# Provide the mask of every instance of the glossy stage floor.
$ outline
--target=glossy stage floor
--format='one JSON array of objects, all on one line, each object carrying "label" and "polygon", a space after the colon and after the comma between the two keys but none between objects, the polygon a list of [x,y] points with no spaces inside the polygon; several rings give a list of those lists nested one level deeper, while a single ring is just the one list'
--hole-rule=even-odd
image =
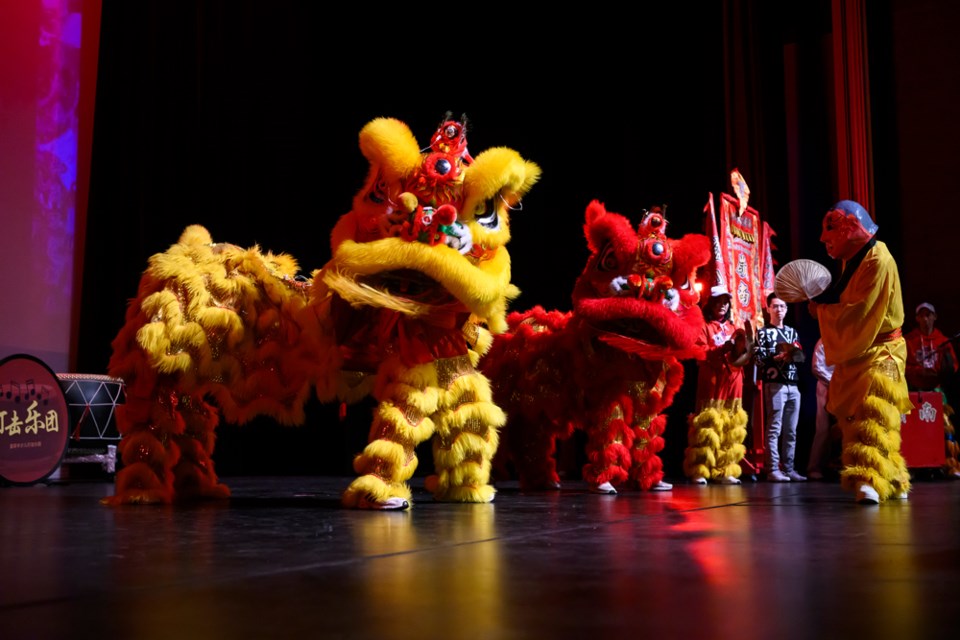
[{"label": "glossy stage floor", "polygon": [[177,506],[105,507],[98,501],[113,492],[111,481],[75,481],[0,488],[0,639],[60,638],[407,638],[426,639],[635,638],[788,639],[797,638],[948,638],[960,632],[960,481],[918,480],[909,501],[861,507],[835,483],[746,483],[741,486],[695,486],[680,481],[671,492],[594,495],[575,482],[558,492],[525,494],[505,483],[492,504],[434,504],[415,477],[414,507],[401,513],[343,510],[337,500],[350,478],[328,477],[223,477],[234,493],[229,501]]}]

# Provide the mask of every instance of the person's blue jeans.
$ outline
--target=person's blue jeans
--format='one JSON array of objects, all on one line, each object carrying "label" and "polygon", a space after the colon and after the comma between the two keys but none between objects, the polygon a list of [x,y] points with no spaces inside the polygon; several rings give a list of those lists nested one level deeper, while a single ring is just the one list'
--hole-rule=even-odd
[{"label": "person's blue jeans", "polygon": [[765,456],[766,468],[768,472],[779,469],[787,475],[794,470],[795,455],[800,405],[800,393],[797,385],[763,382],[765,421]]}]

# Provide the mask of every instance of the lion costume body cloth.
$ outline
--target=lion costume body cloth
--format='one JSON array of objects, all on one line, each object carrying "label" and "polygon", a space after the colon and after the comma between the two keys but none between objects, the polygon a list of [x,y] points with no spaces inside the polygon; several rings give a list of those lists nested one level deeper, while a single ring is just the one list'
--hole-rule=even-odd
[{"label": "lion costume body cloth", "polygon": [[108,373],[125,381],[126,401],[117,411],[122,466],[108,504],[167,503],[186,498],[226,498],[230,490],[217,479],[212,459],[216,427],[222,418],[241,425],[256,416],[269,416],[288,426],[305,422],[304,405],[312,390],[319,400],[353,403],[370,394],[377,400],[367,447],[353,459],[357,476],[342,495],[343,505],[354,508],[405,508],[412,502],[408,482],[417,468],[416,446],[432,438],[435,474],[426,479],[426,487],[438,501],[490,502],[496,492],[488,480],[505,415],[492,401],[489,380],[475,369],[495,334],[506,329],[506,306],[520,292],[511,282],[509,212],[539,179],[540,168],[510,149],[496,146],[472,158],[466,147],[466,121],[444,120],[423,151],[404,122],[379,117],[362,128],[358,142],[371,168],[350,209],[331,230],[331,260],[309,278],[298,278],[295,258],[214,242],[203,226],[189,225],[177,244],[151,258],[113,347]]},{"label": "lion costume body cloth", "polygon": [[625,216],[607,212],[603,204],[593,200],[586,209],[584,230],[591,256],[574,287],[572,312],[547,311],[540,307],[508,315],[509,330],[497,336],[481,367],[494,384],[494,399],[508,415],[496,468],[508,474],[511,462],[523,489],[537,490],[560,487],[556,464],[556,442],[570,438],[576,430],[586,431],[586,458],[582,474],[592,489],[614,494],[616,485],[641,489],[666,488],[660,456],[667,416],[662,413],[670,405],[683,380],[682,359],[703,357],[704,345],[700,338],[704,325],[695,278],[697,269],[710,258],[709,240],[703,235],[691,234],[674,241],[665,236],[667,221],[657,209],[646,213],[636,230]]}]

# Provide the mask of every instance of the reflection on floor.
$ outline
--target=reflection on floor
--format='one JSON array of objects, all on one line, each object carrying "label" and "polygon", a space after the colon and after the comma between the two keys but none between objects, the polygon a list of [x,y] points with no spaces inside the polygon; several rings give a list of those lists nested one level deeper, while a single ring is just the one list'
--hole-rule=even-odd
[{"label": "reflection on floor", "polygon": [[559,492],[526,494],[505,483],[492,504],[435,504],[415,477],[414,507],[404,512],[366,512],[341,509],[338,497],[349,477],[224,477],[234,492],[230,501],[178,506],[103,507],[98,501],[114,489],[108,481],[73,481],[0,489],[0,638],[415,638],[419,639],[580,638],[729,638],[942,638],[958,630],[957,588],[960,583],[960,481],[918,481],[910,500],[869,507],[859,505],[835,483],[746,483],[740,486],[695,486],[678,479],[673,492],[593,495],[580,483],[569,483]]}]

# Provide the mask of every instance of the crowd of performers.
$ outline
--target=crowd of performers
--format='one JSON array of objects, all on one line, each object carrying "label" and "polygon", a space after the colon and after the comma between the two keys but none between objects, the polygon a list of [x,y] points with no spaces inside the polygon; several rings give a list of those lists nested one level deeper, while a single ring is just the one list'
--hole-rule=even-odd
[{"label": "crowd of performers", "polygon": [[[846,199],[833,205],[823,218],[820,240],[831,258],[839,261],[840,273],[827,290],[807,302],[808,312],[819,323],[824,367],[831,371],[830,383],[825,385],[824,410],[841,439],[839,482],[861,505],[908,499],[912,479],[901,451],[901,417],[914,409],[909,391],[918,390],[941,392],[945,377],[957,372],[957,361],[950,340],[932,326],[936,316],[933,306],[923,302],[916,309],[918,327],[905,336],[902,330],[905,315],[898,266],[884,243],[876,238],[878,227],[861,204]],[[749,320],[737,323],[730,318],[730,291],[716,285],[704,299],[706,358],[698,363],[696,409],[689,419],[688,443],[683,462],[684,473],[694,483],[738,484],[744,462],[748,415],[743,406],[745,366],[764,364],[763,352],[779,352],[777,368],[796,371],[798,339],[793,330],[768,320],[754,331]],[[768,437],[765,455],[768,481],[806,480],[793,469],[792,445],[784,448]],[[960,477],[949,405],[944,401],[946,472],[949,477]],[[780,398],[766,399],[766,412],[797,414],[787,392]],[[796,386],[796,379],[786,374],[776,379],[776,388]],[[784,342],[779,350],[776,344],[761,346],[764,341]],[[776,454],[789,451],[786,461]],[[795,445],[795,428],[788,441]],[[771,295],[768,303],[781,301]]]}]

